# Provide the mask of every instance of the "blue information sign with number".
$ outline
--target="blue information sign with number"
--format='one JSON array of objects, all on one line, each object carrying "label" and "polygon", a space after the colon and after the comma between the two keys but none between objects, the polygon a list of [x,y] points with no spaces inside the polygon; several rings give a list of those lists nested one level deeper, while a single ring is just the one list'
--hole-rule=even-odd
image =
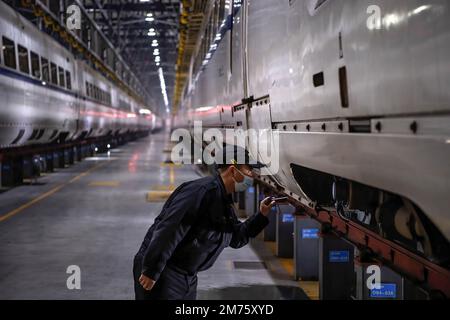
[{"label": "blue information sign with number", "polygon": [[315,228],[313,229],[302,229],[302,238],[305,239],[315,239],[319,238],[319,229]]},{"label": "blue information sign with number", "polygon": [[387,298],[394,299],[398,296],[396,294],[397,288],[396,284],[380,284],[381,289],[372,289],[370,292],[370,297],[373,298],[382,298],[386,299]]},{"label": "blue information sign with number", "polygon": [[282,222],[285,223],[290,223],[294,221],[294,215],[290,214],[283,214],[282,217]]},{"label": "blue information sign with number", "polygon": [[346,251],[330,251],[329,254],[329,262],[338,263],[342,263],[349,262],[350,254],[348,250],[344,250]]}]

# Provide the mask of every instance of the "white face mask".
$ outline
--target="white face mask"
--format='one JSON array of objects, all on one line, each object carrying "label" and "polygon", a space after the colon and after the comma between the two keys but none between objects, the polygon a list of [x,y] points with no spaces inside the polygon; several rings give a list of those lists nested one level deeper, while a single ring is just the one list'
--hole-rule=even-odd
[{"label": "white face mask", "polygon": [[241,182],[237,182],[233,177],[234,182],[235,180],[235,192],[242,192],[247,190],[248,188],[253,187],[254,183],[254,179],[245,175],[239,170],[236,167],[236,169],[244,178],[245,179]]}]

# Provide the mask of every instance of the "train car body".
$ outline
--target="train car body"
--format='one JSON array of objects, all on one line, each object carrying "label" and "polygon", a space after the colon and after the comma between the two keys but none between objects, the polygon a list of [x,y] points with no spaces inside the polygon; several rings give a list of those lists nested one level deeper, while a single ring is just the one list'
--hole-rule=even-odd
[{"label": "train car body", "polygon": [[81,138],[90,138],[134,132],[138,130],[148,131],[153,129],[152,114],[143,116],[139,114],[141,104],[127,94],[84,61],[76,59],[72,53],[3,2],[0,2],[0,40],[2,48],[0,58],[0,149],[47,143],[60,139],[66,141]]},{"label": "train car body", "polygon": [[[203,27],[191,65],[191,71],[179,114],[175,120],[176,126],[193,128],[194,121],[201,121],[203,128],[265,130],[279,141],[279,169],[270,173],[270,179],[288,195],[293,196],[307,206],[344,204],[346,209],[369,213],[372,224],[381,234],[410,243],[413,248],[430,256],[438,255],[449,261],[448,241],[450,237],[450,201],[447,195],[450,185],[450,94],[446,87],[450,80],[450,4],[444,0],[435,0],[426,4],[417,0],[400,1],[330,0],[251,0],[247,1],[212,1],[208,18]],[[270,161],[256,151],[255,141],[247,138],[246,146],[255,157],[264,162]],[[412,220],[414,227],[406,224]]]},{"label": "train car body", "polygon": [[[37,143],[47,143],[60,133],[65,132],[68,137],[76,133],[76,122],[78,115],[78,104],[75,86],[71,89],[58,85],[59,72],[58,67],[69,72],[72,78],[75,74],[74,69],[74,60],[70,52],[45,35],[23,17],[1,2],[0,17],[0,34],[2,45],[0,71],[0,99],[1,103],[0,112],[0,143],[2,147],[23,145]],[[44,63],[44,68],[35,68],[36,58],[41,67]],[[34,63],[29,63],[29,56]],[[71,82],[76,85],[76,81]]]}]

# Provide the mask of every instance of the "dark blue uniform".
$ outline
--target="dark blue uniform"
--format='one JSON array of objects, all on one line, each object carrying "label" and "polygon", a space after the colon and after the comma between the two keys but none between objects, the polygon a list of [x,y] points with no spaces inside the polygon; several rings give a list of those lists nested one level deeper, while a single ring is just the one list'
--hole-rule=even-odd
[{"label": "dark blue uniform", "polygon": [[[237,249],[246,245],[250,239],[258,235],[268,225],[268,219],[260,213],[253,216],[243,223],[239,221],[232,207],[232,198],[227,194],[221,177],[219,175],[212,177],[208,177],[182,184],[172,194],[163,207],[162,211],[148,231],[138,253],[135,255],[133,271],[134,275],[136,299],[196,299],[197,273],[209,269],[224,249],[229,246]],[[156,281],[154,288],[150,292],[143,289],[138,280],[141,273]]]}]

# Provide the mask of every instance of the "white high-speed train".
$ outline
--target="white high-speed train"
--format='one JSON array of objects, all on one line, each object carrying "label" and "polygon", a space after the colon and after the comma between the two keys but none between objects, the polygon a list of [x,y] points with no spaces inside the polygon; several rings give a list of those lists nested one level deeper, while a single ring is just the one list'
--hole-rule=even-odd
[{"label": "white high-speed train", "polygon": [[84,62],[75,58],[73,54],[60,44],[0,0],[0,41],[1,45],[0,66],[0,149],[35,144],[49,143],[58,138],[62,138],[66,141],[81,137],[86,138],[140,131],[150,131],[161,125],[161,119],[152,114],[140,115],[139,110],[149,108],[141,104]]},{"label": "white high-speed train", "polygon": [[[202,121],[203,128],[265,129],[279,136],[280,150],[280,168],[269,176],[273,186],[307,206],[337,207],[343,218],[353,220],[443,265],[449,266],[450,212],[450,91],[447,87],[450,82],[450,3],[446,0],[290,0],[218,0],[209,2],[208,17],[203,25],[191,63],[189,79],[185,88],[179,114],[173,119],[176,127],[193,127],[194,121]],[[262,162],[271,162],[261,154],[255,154],[255,142],[250,138],[245,143],[250,152]]]}]

